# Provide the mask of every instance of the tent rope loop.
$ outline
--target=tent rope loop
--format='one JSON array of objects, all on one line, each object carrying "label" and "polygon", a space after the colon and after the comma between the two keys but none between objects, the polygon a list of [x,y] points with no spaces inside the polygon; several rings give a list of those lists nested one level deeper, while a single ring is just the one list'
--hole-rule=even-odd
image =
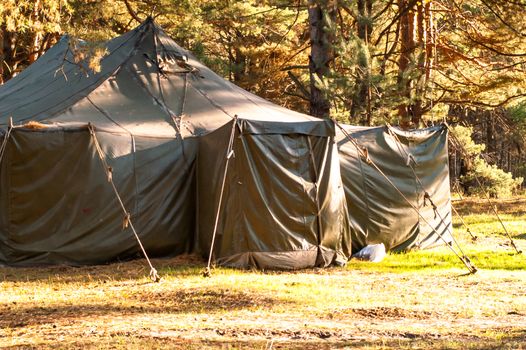
[{"label": "tent rope loop", "polygon": [[209,253],[207,265],[203,273],[203,277],[211,277],[211,269],[212,259],[216,238],[219,220],[223,198],[227,175],[229,162],[230,158],[234,155],[233,145],[238,116],[236,114],[233,121],[232,126],[230,137],[227,149],[225,159],[226,159],[225,164],[222,181],[220,194],[218,202],[217,207],[214,226],[212,236],[212,240]]},{"label": "tent rope loop", "polygon": [[112,167],[109,167],[106,169],[107,173],[107,178],[108,182],[112,182],[112,175],[113,171]]},{"label": "tent rope loop", "polygon": [[370,159],[368,150],[365,146],[361,148],[361,154],[360,154],[363,159],[367,164],[371,164],[372,162],[372,160]]},{"label": "tent rope loop", "polygon": [[153,267],[151,267],[150,270],[149,276],[152,281],[154,282],[158,282],[162,279],[161,278],[158,274],[157,270]]},{"label": "tent rope loop", "polygon": [[126,213],[123,219],[122,228],[123,230],[129,227],[130,217],[131,217],[130,213]]},{"label": "tent rope loop", "polygon": [[[442,233],[441,233],[420,213],[419,209],[415,206],[380,168],[370,157],[370,164],[397,192],[409,205],[417,214],[431,229],[450,249],[468,269],[471,274],[477,273],[477,269],[466,256],[452,234],[450,233],[453,240],[452,242],[445,239]],[[337,127],[341,130],[344,135],[355,147],[361,156],[363,156],[363,148],[358,144],[357,140],[350,135],[335,119],[333,121]],[[453,242],[457,245],[459,252],[452,245]],[[443,218],[440,216],[441,222],[444,222]]]},{"label": "tent rope loop", "polygon": [[134,226],[131,219],[131,214],[127,211],[123,201],[119,193],[111,175],[113,170],[108,164],[106,158],[96,135],[95,129],[93,125],[89,122],[88,128],[98,155],[102,165],[107,174],[108,181],[111,185],[114,193],[119,203],[124,215],[124,219],[122,225],[123,229],[130,227],[147,262],[150,268],[149,278],[154,282],[159,282],[161,279],[149,258],[144,247]]},{"label": "tent rope loop", "polygon": [[424,191],[424,206],[427,206],[428,201],[433,210],[434,214],[434,219],[438,218],[437,217],[437,213],[439,215],[437,206],[435,204],[431,198],[431,197],[427,191]]},{"label": "tent rope loop", "polygon": [[11,116],[9,119],[9,123],[6,134],[4,137],[4,139],[1,146],[0,147],[0,164],[1,164],[5,151],[5,150],[7,147],[7,143],[10,137],[13,127],[13,120]]},{"label": "tent rope loop", "polygon": [[416,164],[416,161],[414,157],[411,153],[407,152],[408,154],[406,164],[406,166],[410,166],[412,161],[413,164]]}]

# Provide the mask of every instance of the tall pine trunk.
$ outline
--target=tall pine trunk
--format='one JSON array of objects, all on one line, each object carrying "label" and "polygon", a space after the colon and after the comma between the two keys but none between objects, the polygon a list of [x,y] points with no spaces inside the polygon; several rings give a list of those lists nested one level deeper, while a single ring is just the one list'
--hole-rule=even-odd
[{"label": "tall pine trunk", "polygon": [[311,50],[309,58],[310,86],[310,114],[316,117],[325,118],[330,117],[330,104],[324,92],[319,86],[319,82],[328,76],[330,72],[330,63],[334,60],[333,39],[334,36],[325,18],[327,18],[334,23],[336,16],[336,4],[330,0],[326,1],[320,0],[309,0],[308,14],[310,29],[310,36]]},{"label": "tall pine trunk", "polygon": [[4,75],[4,71],[6,67],[5,44],[5,28],[2,24],[2,26],[0,26],[0,85],[4,83],[5,81]]},{"label": "tall pine trunk", "polygon": [[356,84],[358,87],[357,92],[353,97],[350,115],[351,124],[356,119],[363,125],[371,125],[372,118],[371,113],[371,94],[370,79],[371,71],[369,55],[369,43],[373,28],[370,23],[370,19],[372,11],[372,0],[358,0],[357,5],[358,12],[357,27],[357,33],[360,40],[358,58]]},{"label": "tall pine trunk", "polygon": [[432,12],[432,0],[426,2],[406,0],[398,0],[400,15],[400,50],[398,78],[398,83],[400,91],[400,96],[403,102],[397,107],[400,118],[400,125],[404,128],[417,127],[421,125],[423,114],[431,107],[426,102],[426,92],[431,79],[431,75],[434,63],[435,45],[435,36]]},{"label": "tall pine trunk", "polygon": [[411,91],[413,87],[413,82],[409,75],[410,75],[409,68],[410,70],[411,57],[414,53],[415,49],[414,26],[414,13],[413,8],[407,8],[411,5],[409,0],[398,0],[399,10],[402,13],[400,17],[400,55],[398,63],[399,67],[397,81],[402,101],[398,107],[398,112],[400,119],[400,126],[403,128],[410,128],[412,123],[413,106],[411,104]]}]

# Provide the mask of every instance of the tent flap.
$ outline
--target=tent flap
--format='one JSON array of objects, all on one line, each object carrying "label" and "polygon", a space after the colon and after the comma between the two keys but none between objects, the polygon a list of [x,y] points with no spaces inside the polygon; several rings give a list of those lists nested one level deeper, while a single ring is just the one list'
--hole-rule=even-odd
[{"label": "tent flap", "polygon": [[[325,266],[346,261],[350,253],[350,241],[345,200],[341,187],[336,150],[333,138],[298,134],[243,134],[237,129],[234,141],[234,157],[230,159],[217,233],[217,243],[214,250],[217,260],[225,264],[235,266],[273,268],[292,268],[314,266]],[[232,121],[217,131],[201,138],[198,166],[199,210],[199,236],[203,254],[209,252],[220,193],[222,177],[226,157],[216,156],[218,149],[226,152]]]}]

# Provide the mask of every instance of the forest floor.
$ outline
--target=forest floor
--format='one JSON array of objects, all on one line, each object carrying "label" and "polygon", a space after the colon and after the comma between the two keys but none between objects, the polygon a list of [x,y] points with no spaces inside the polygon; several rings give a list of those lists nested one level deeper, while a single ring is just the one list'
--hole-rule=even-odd
[{"label": "forest floor", "polygon": [[[163,279],[159,284],[150,282],[144,260],[90,267],[0,268],[0,348],[45,348],[142,349],[148,348],[187,349],[383,349],[391,348],[516,349],[526,348],[526,256],[514,254],[498,221],[491,215],[482,200],[469,199],[455,204],[478,239],[474,242],[459,223],[455,223],[456,236],[480,271],[469,276],[462,264],[446,247],[423,251],[388,255],[382,263],[367,263],[352,260],[346,267],[284,272],[243,271],[217,267],[210,278],[202,278],[203,261],[191,256],[153,261]],[[507,227],[520,249],[526,251],[526,199],[499,200],[497,206]]]}]

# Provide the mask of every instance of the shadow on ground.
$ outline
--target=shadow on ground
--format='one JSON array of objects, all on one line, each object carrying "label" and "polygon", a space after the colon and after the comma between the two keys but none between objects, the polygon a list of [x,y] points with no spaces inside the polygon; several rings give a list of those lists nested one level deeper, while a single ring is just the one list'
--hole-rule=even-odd
[{"label": "shadow on ground", "polygon": [[[102,265],[94,265],[74,267],[75,266],[43,266],[21,267],[1,267],[0,272],[0,282],[4,281],[15,282],[37,282],[41,281],[50,282],[50,281],[62,283],[82,282],[98,280],[105,281],[139,280],[149,276],[150,269],[145,259],[137,259],[128,261],[118,262]],[[191,255],[182,255],[173,258],[161,259],[153,259],[152,263],[158,270],[160,275],[176,274],[180,276],[199,275],[202,273],[206,264],[199,256]]]},{"label": "shadow on ground", "polygon": [[[244,350],[253,349],[283,349],[298,350],[352,349],[473,349],[487,349],[491,350],[504,349],[521,349],[526,339],[526,331],[515,331],[498,339],[474,336],[432,336],[424,334],[420,335],[409,333],[374,335],[367,337],[353,337],[346,339],[321,339],[317,341],[293,340],[273,340],[271,336],[267,339],[249,340],[234,339],[214,340],[200,340],[198,333],[194,339],[176,337],[164,338],[140,338],[131,336],[117,336],[110,338],[104,338],[93,341],[89,340],[79,340],[66,344],[60,344],[65,348],[102,349],[154,348],[159,349],[187,349],[191,350],[234,349]],[[7,347],[7,349],[21,348],[26,349],[54,349],[56,344],[40,343],[42,344],[24,344],[14,347]],[[367,340],[375,337],[376,340]]]},{"label": "shadow on ground", "polygon": [[257,308],[271,309],[275,305],[291,304],[291,302],[256,293],[223,289],[214,290],[199,289],[152,292],[148,291],[138,291],[124,297],[118,298],[109,297],[101,303],[84,303],[80,302],[73,305],[60,304],[51,306],[20,306],[15,303],[0,305],[0,328],[20,328],[44,324],[53,325],[62,321],[75,321],[81,319],[89,320],[98,316],[118,315],[119,317],[133,315],[146,314],[150,317],[156,318],[154,314],[169,314],[202,313],[210,314],[221,312]]}]

